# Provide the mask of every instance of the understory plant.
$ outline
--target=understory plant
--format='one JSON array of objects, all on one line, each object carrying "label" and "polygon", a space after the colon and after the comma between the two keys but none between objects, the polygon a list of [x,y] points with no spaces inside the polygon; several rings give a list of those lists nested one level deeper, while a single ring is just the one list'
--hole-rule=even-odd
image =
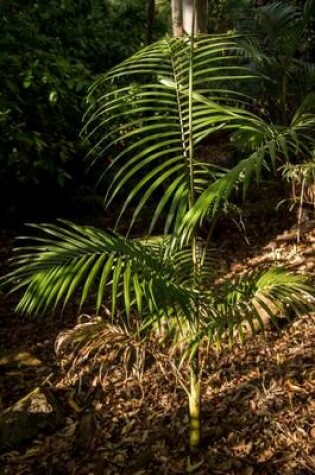
[{"label": "understory plant", "polygon": [[312,52],[311,26],[315,16],[315,4],[313,0],[305,1],[302,9],[294,5],[283,1],[269,2],[262,6],[254,8],[249,17],[243,16],[243,20],[239,26],[238,31],[247,32],[247,36],[250,40],[253,61],[252,65],[253,69],[268,77],[270,81],[263,81],[257,98],[265,115],[275,122],[289,125],[299,108],[306,112],[314,112],[314,96],[315,68],[314,58]]},{"label": "understory plant", "polygon": [[[240,45],[239,38],[231,34],[194,36],[183,38],[167,38],[147,47],[102,76],[92,89],[89,99],[90,107],[86,114],[84,132],[91,146],[91,162],[107,162],[101,181],[107,182],[106,205],[123,200],[117,223],[124,221],[125,211],[130,208],[126,234],[67,223],[33,225],[34,232],[16,252],[12,270],[5,280],[16,291],[24,291],[17,308],[22,313],[39,314],[79,296],[80,306],[94,298],[97,315],[105,303],[109,311],[104,326],[119,326],[130,335],[137,335],[141,345],[155,334],[164,346],[170,349],[178,369],[186,368],[190,377],[183,384],[188,397],[190,421],[190,450],[194,452],[199,449],[201,437],[201,400],[200,385],[207,346],[218,343],[226,336],[232,344],[235,337],[243,338],[245,320],[254,333],[259,325],[263,330],[262,314],[266,314],[276,322],[277,315],[287,315],[289,307],[296,313],[306,312],[314,302],[313,294],[304,277],[276,267],[257,271],[233,280],[216,280],[218,264],[211,251],[211,226],[237,188],[242,188],[245,193],[253,178],[285,161],[288,156],[313,145],[312,128],[315,123],[314,116],[297,114],[291,124],[282,126],[267,122],[253,111],[252,98],[241,92],[247,84],[253,89],[256,78],[247,66],[249,56]],[[219,169],[211,164],[211,157],[199,157],[200,145],[205,141],[214,141],[223,134],[234,143],[242,144],[242,155],[236,165],[229,170]],[[147,217],[147,227],[143,236],[131,238],[132,228],[142,212]],[[103,338],[113,333],[104,331]],[[156,228],[163,231],[154,235]]]},{"label": "understory plant", "polygon": [[314,213],[315,207],[315,152],[314,150],[313,155],[309,161],[304,161],[301,163],[294,164],[289,162],[284,165],[282,169],[282,177],[291,184],[291,208],[297,208],[297,241],[300,240],[302,220],[303,220],[303,209],[305,205],[310,206]]},{"label": "understory plant", "polygon": [[[314,33],[315,5],[314,0],[308,0],[304,2],[267,2],[263,5],[252,8],[250,14],[243,13],[239,18],[238,30],[249,33],[250,40],[248,44],[253,58],[251,69],[271,79],[267,81],[263,81],[257,95],[257,103],[266,118],[277,124],[293,124],[296,116],[314,117],[315,109],[315,99],[314,86],[315,82]],[[290,183],[292,191],[289,198],[293,208],[297,208],[297,239],[299,240],[304,205],[314,205],[314,147],[304,146],[303,139],[296,153],[288,153],[284,165],[280,167],[278,176]]]}]

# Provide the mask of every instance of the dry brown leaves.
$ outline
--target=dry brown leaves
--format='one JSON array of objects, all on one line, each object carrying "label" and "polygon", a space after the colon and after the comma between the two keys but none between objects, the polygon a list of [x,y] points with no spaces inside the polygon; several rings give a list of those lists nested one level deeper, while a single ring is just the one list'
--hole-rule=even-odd
[{"label": "dry brown leaves", "polygon": [[[307,315],[285,326],[279,334],[269,327],[265,341],[261,335],[248,339],[244,346],[235,346],[232,351],[224,348],[218,353],[211,351],[204,369],[202,382],[203,402],[203,444],[199,456],[190,459],[187,448],[188,432],[187,402],[185,394],[178,384],[171,368],[152,363],[143,374],[140,383],[138,378],[126,377],[107,382],[103,390],[98,387],[67,387],[62,377],[55,381],[55,385],[64,388],[59,390],[67,414],[65,426],[53,435],[40,437],[18,451],[3,454],[0,458],[1,473],[9,475],[51,474],[94,475],[196,474],[253,475],[258,474],[305,475],[315,473],[315,316]],[[297,269],[310,272],[314,266],[314,231],[310,229],[297,246],[292,240],[276,239],[267,243],[253,258],[240,250],[236,260],[232,265],[231,273],[242,272],[246,268],[276,260],[284,262]]]}]

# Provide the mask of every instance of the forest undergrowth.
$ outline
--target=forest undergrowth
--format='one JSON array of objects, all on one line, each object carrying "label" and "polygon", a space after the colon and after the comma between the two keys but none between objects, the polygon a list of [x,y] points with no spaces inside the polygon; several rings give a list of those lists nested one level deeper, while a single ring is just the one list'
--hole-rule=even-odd
[{"label": "forest undergrowth", "polygon": [[[225,343],[219,351],[211,349],[202,375],[203,401],[203,434],[202,447],[199,454],[190,458],[187,446],[187,418],[184,394],[167,359],[163,360],[163,355],[156,361],[151,361],[143,374],[124,375],[115,373],[100,386],[97,371],[83,378],[81,384],[72,385],[56,360],[54,346],[58,334],[66,328],[72,328],[76,321],[77,310],[74,306],[67,308],[62,318],[35,320],[14,315],[15,299],[1,297],[0,360],[1,411],[10,406],[37,386],[47,388],[58,402],[63,415],[62,423],[53,431],[39,433],[20,447],[9,449],[0,455],[1,472],[5,475],[51,474],[96,475],[104,474],[109,475],[182,474],[186,473],[242,475],[267,474],[299,475],[315,473],[315,314],[306,315],[295,319],[291,322],[281,321],[279,330],[267,325],[265,339],[261,333],[253,339],[249,334],[243,345],[235,344],[231,351]],[[296,223],[284,213],[279,219],[279,215],[251,217],[246,226],[246,239],[234,225],[223,223],[216,239],[217,252],[224,258],[229,254],[233,257],[224,264],[222,276],[238,275],[246,270],[276,262],[296,271],[313,273],[315,265],[315,221],[309,219],[302,224],[300,243],[296,239]],[[11,253],[12,241],[4,234],[1,238],[1,264],[4,272],[7,260]],[[11,365],[5,357],[14,354]],[[6,347],[10,334],[10,348]]]}]

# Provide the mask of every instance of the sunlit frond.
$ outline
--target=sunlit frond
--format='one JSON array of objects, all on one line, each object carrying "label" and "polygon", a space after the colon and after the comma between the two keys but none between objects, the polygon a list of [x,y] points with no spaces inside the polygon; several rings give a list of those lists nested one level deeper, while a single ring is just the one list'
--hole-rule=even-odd
[{"label": "sunlit frond", "polygon": [[314,288],[308,285],[306,276],[295,274],[280,268],[272,268],[267,270],[251,272],[227,281],[212,288],[212,299],[211,303],[213,310],[209,318],[202,318],[201,330],[198,339],[206,338],[211,341],[220,342],[225,334],[228,336],[231,345],[236,338],[242,341],[245,335],[254,334],[258,331],[263,331],[268,324],[273,323],[277,328],[279,320],[285,318],[289,320],[292,316],[305,314],[314,308],[315,298]]},{"label": "sunlit frond", "polygon": [[294,118],[294,122],[288,127],[277,127],[268,125],[263,121],[256,118],[249,127],[245,125],[234,134],[234,139],[249,149],[249,156],[243,159],[223,176],[212,183],[201,194],[192,208],[188,211],[181,224],[179,231],[183,243],[188,241],[193,231],[199,228],[206,218],[215,215],[221,208],[221,204],[229,199],[236,186],[242,186],[244,195],[253,179],[259,180],[263,170],[271,167],[275,170],[283,163],[300,156],[306,156],[315,145],[313,133],[315,125],[315,116],[311,114],[303,114]]},{"label": "sunlit frond", "polygon": [[148,202],[157,201],[150,228],[150,232],[162,213],[166,213],[165,226],[166,232],[179,221],[188,208],[189,172],[189,163],[193,159],[195,187],[199,195],[213,179],[213,170],[189,154],[189,138],[191,133],[195,144],[222,128],[236,128],[239,120],[248,121],[252,115],[243,108],[248,98],[235,89],[235,84],[253,78],[244,65],[244,56],[235,36],[230,35],[202,36],[195,39],[193,62],[193,127],[189,128],[189,93],[190,39],[165,39],[144,49],[100,78],[91,93],[91,106],[86,115],[84,131],[88,140],[92,143],[91,160],[95,162],[114,150],[114,157],[101,178],[111,176],[106,196],[108,206],[128,186],[129,192],[124,202],[118,221],[129,206],[137,202],[129,228]]},{"label": "sunlit frond", "polygon": [[144,311],[159,315],[163,311],[166,315],[176,310],[185,314],[188,319],[193,304],[191,291],[176,280],[176,270],[172,265],[171,259],[163,259],[163,252],[162,242],[152,244],[152,241],[128,240],[118,235],[101,231],[91,227],[79,226],[69,223],[63,223],[59,226],[46,224],[32,226],[38,234],[30,238],[26,238],[27,245],[16,250],[16,256],[13,262],[14,267],[4,280],[12,287],[12,291],[23,290],[24,294],[18,305],[17,311],[36,314],[44,312],[48,307],[55,307],[61,303],[65,304],[77,295],[81,306],[93,295],[97,313],[104,302],[109,302],[112,318],[115,318],[117,306],[123,309],[128,318],[133,307],[140,315]]}]

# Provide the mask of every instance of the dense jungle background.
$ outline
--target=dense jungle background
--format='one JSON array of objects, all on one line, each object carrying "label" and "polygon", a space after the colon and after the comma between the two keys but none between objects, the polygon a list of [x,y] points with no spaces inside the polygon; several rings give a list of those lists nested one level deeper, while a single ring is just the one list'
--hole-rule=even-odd
[{"label": "dense jungle background", "polygon": [[[6,2],[1,5],[1,169],[1,214],[9,223],[11,218],[45,214],[59,215],[66,201],[93,194],[94,181],[87,178],[84,160],[86,153],[80,135],[88,90],[99,74],[114,66],[144,45],[147,38],[147,24],[146,1],[135,0],[123,2],[108,1],[50,2]],[[154,24],[154,34],[157,39],[166,33],[169,21],[168,12],[170,6],[159,7]]]},{"label": "dense jungle background", "polygon": [[315,472],[315,0],[59,0],[12,0],[0,3],[0,474],[140,475],[153,474],[304,475]]}]

